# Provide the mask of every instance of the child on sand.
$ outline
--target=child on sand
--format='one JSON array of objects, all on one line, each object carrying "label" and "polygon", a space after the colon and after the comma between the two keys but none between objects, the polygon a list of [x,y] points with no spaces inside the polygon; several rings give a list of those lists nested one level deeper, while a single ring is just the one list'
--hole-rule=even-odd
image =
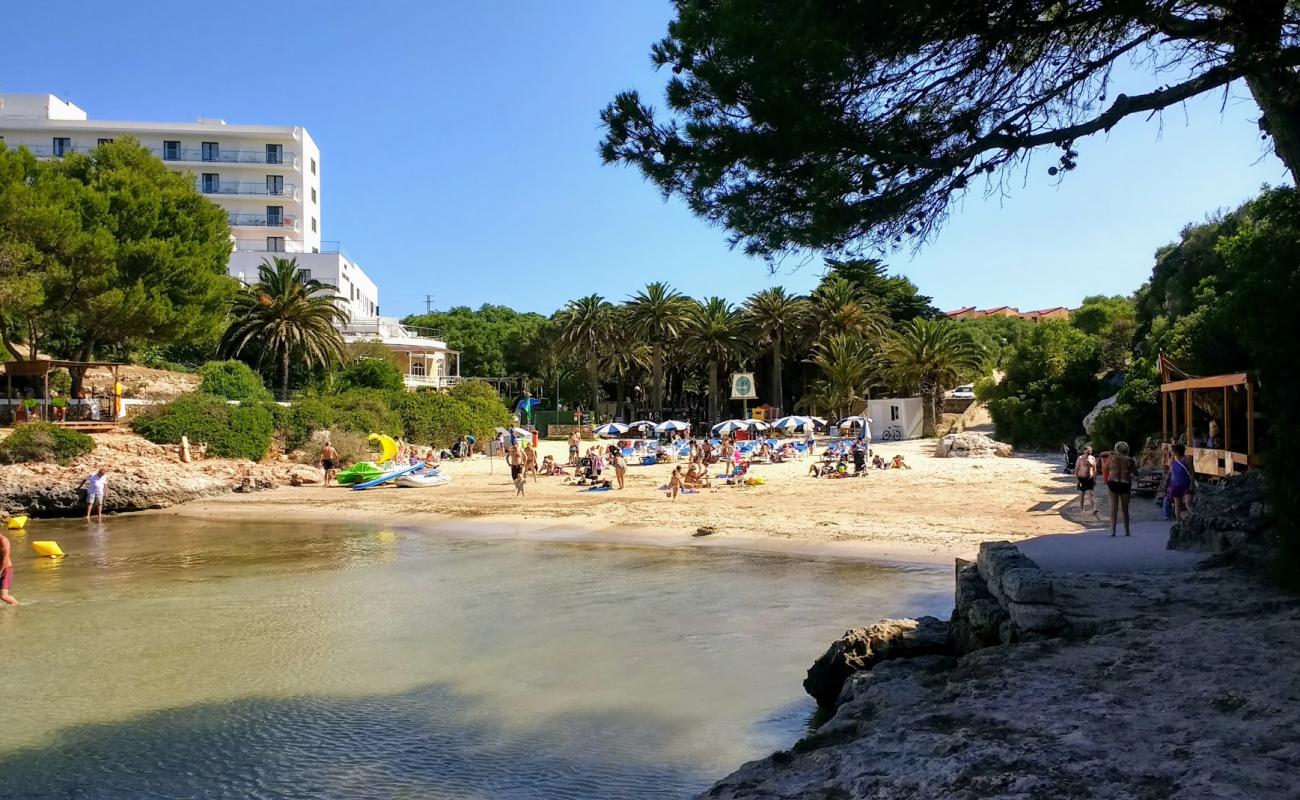
[{"label": "child on sand", "polygon": [[668,493],[671,498],[675,500],[678,494],[684,487],[681,467],[679,466],[674,468],[670,477]]},{"label": "child on sand", "polygon": [[9,539],[0,533],[0,601],[10,605],[18,605],[17,601],[10,593],[12,578],[11,544]]}]

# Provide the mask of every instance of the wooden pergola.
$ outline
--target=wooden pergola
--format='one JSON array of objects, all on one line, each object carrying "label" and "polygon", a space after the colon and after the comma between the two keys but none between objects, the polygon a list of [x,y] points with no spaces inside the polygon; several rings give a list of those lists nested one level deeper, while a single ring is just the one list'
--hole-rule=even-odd
[{"label": "wooden pergola", "polygon": [[[3,363],[6,379],[6,397],[13,401],[13,377],[40,378],[42,390],[41,397],[45,420],[50,421],[51,396],[49,382],[50,373],[57,369],[80,369],[84,372],[93,368],[105,368],[111,373],[114,387],[119,386],[118,369],[125,364],[117,362],[86,362],[50,359],[9,360]],[[114,391],[114,402],[109,419],[104,421],[75,421],[61,420],[56,423],[76,428],[106,428],[115,425],[120,411],[120,396]],[[15,408],[14,419],[18,417]]]},{"label": "wooden pergola", "polygon": [[[1235,373],[1204,377],[1187,375],[1162,354],[1160,358],[1162,438],[1167,449],[1181,434],[1196,473],[1220,476],[1233,474],[1238,467],[1249,468],[1257,466],[1255,428],[1255,387],[1249,373]],[[1213,392],[1222,391],[1222,427],[1214,447],[1197,447],[1193,425],[1194,409],[1193,398],[1196,393]],[[1245,394],[1246,452],[1233,451],[1233,418],[1231,400],[1239,391]]]}]

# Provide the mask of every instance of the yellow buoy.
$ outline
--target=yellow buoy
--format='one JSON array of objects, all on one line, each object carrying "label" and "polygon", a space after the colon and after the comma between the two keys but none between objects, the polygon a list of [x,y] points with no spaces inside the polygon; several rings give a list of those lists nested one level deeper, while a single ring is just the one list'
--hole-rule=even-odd
[{"label": "yellow buoy", "polygon": [[8,530],[20,530],[24,528],[28,521],[28,516],[24,515],[16,515],[8,519],[6,526]]},{"label": "yellow buoy", "polygon": [[34,550],[39,556],[46,557],[62,557],[65,555],[56,541],[34,541],[31,543]]}]

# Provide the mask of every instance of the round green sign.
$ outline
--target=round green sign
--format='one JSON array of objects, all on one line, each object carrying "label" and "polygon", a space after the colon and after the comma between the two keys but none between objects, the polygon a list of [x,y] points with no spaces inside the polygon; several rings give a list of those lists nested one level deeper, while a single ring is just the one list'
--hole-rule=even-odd
[{"label": "round green sign", "polygon": [[753,388],[751,379],[747,376],[743,375],[738,377],[735,382],[735,393],[740,396],[747,396],[752,394]]}]

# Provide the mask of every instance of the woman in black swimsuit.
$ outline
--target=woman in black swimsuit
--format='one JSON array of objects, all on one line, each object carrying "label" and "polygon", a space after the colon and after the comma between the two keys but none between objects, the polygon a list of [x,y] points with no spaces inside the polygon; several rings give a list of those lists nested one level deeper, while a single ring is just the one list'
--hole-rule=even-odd
[{"label": "woman in black swimsuit", "polygon": [[1109,491],[1110,507],[1111,537],[1116,536],[1117,516],[1122,512],[1126,536],[1131,536],[1129,506],[1132,478],[1136,468],[1136,461],[1129,454],[1129,445],[1122,441],[1115,444],[1114,451],[1107,466],[1107,487]]}]

